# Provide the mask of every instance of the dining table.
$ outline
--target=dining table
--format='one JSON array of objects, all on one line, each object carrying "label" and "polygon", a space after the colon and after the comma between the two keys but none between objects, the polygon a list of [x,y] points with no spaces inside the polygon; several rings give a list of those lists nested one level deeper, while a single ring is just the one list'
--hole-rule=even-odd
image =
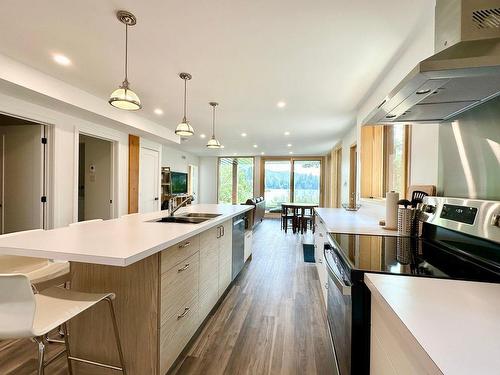
[{"label": "dining table", "polygon": [[[319,206],[319,204],[311,203],[287,202],[281,204],[282,208],[282,212],[287,212],[291,210],[293,214],[292,225],[292,230],[294,234],[300,229],[299,225],[302,217],[304,217],[305,211],[309,209],[311,210]],[[311,214],[312,216],[312,211]]]}]

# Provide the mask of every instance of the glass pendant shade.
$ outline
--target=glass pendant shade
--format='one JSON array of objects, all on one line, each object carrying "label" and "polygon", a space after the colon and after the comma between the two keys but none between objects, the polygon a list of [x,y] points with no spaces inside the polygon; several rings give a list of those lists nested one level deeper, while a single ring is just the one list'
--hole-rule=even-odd
[{"label": "glass pendant shade", "polygon": [[208,142],[206,146],[208,148],[216,149],[221,148],[221,145],[219,141],[213,136]]},{"label": "glass pendant shade", "polygon": [[194,130],[188,121],[184,118],[181,123],[178,124],[176,130],[175,129],[175,134],[181,136],[191,136],[194,134]]},{"label": "glass pendant shade", "polygon": [[125,83],[113,92],[110,96],[109,100],[109,104],[119,109],[128,110],[132,111],[141,109],[142,105],[140,100],[138,96],[135,92],[128,88],[128,81],[125,85]]}]

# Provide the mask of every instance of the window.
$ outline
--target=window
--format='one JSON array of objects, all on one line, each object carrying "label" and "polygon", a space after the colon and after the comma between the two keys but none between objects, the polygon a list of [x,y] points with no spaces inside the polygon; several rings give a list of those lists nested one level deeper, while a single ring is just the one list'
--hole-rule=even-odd
[{"label": "window", "polygon": [[236,204],[243,203],[248,199],[253,198],[254,172],[254,157],[246,157],[244,158],[219,158],[218,179],[218,199],[219,203]]},{"label": "window", "polygon": [[321,158],[314,159],[284,158],[274,158],[270,159],[263,159],[263,179],[261,182],[264,193],[266,205],[266,211],[271,212],[277,212],[281,210],[281,204],[287,202],[310,203],[320,204],[321,198]]},{"label": "window", "polygon": [[394,191],[399,192],[400,196],[404,197],[406,193],[408,181],[408,149],[409,127],[406,125],[398,125],[374,126],[363,126],[361,134],[361,197],[366,198],[384,198],[387,191]]}]

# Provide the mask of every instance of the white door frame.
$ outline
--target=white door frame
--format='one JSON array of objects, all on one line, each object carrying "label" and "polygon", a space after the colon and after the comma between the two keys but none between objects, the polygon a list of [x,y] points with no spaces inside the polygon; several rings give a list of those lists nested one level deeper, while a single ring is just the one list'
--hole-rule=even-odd
[{"label": "white door frame", "polygon": [[[42,202],[40,202],[42,215],[43,230],[53,228],[54,224],[54,206],[52,196],[53,198],[54,184],[53,168],[54,154],[54,125],[46,122],[31,118],[6,112],[0,110],[0,114],[19,119],[28,121],[36,125],[40,125],[42,130],[42,135],[44,132],[47,143],[45,146],[45,151],[42,147],[42,154],[45,153],[42,157],[41,172],[41,177],[42,195],[45,191],[46,202],[44,207]],[[4,225],[4,221],[2,217],[2,226]],[[45,175],[43,170],[43,169],[45,169]]]},{"label": "white door frame", "polygon": [[[158,194],[159,196],[157,209],[160,210],[161,206],[161,178],[162,156],[162,146],[161,144],[141,137],[139,144],[139,167],[141,162],[142,156],[142,149],[149,149],[158,152],[159,158],[159,165],[157,187]],[[140,171],[139,171],[138,202],[138,212],[141,212],[141,198],[140,200],[141,194]]]},{"label": "white door frame", "polygon": [[80,135],[83,135],[107,141],[111,143],[111,164],[110,169],[112,177],[111,176],[110,193],[110,199],[112,202],[110,205],[110,218],[115,218],[119,217],[119,209],[118,198],[119,194],[118,189],[118,175],[117,171],[118,159],[118,149],[117,145],[120,139],[118,137],[114,137],[112,134],[103,132],[95,128],[91,127],[85,129],[76,127],[74,135],[75,140],[74,149],[74,181],[73,218],[73,222],[78,222],[78,190],[79,156],[79,141]]}]

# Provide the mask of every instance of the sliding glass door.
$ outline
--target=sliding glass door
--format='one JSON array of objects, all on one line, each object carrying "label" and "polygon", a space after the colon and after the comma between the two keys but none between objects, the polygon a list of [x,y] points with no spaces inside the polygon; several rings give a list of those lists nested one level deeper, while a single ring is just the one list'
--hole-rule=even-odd
[{"label": "sliding glass door", "polygon": [[308,159],[306,158],[276,158],[264,159],[263,164],[263,178],[262,185],[264,192],[264,196],[266,203],[266,211],[271,212],[279,212],[281,209],[281,204],[287,202],[307,203],[320,204],[321,196],[321,157]]},{"label": "sliding glass door", "polygon": [[218,199],[219,203],[236,204],[244,203],[248,199],[253,198],[254,172],[254,157],[242,157],[240,158],[219,158],[218,177]]},{"label": "sliding glass door", "polygon": [[280,211],[282,203],[289,202],[291,198],[290,192],[291,190],[291,160],[265,160],[264,165],[264,195],[266,206],[266,211]]},{"label": "sliding glass door", "polygon": [[293,201],[299,203],[310,203],[319,205],[320,201],[321,160],[297,160],[293,162],[294,168],[293,178],[294,184],[293,194],[294,198]]}]

